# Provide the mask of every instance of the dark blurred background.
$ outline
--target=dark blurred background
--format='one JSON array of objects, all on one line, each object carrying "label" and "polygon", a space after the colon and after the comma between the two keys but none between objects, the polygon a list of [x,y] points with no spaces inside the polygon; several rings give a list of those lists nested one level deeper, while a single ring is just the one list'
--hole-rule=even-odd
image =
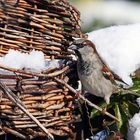
[{"label": "dark blurred background", "polygon": [[74,5],[78,8],[81,13],[82,27],[83,31],[86,32],[87,32],[98,29],[99,28],[105,27],[113,25],[125,24],[136,23],[140,22],[140,0],[68,0]]}]

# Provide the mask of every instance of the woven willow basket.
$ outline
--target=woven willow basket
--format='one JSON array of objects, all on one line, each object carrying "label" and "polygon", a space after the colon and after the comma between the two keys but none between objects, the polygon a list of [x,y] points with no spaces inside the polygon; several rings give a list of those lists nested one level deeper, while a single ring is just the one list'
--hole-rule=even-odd
[{"label": "woven willow basket", "polygon": [[[24,109],[28,110],[30,114],[34,116],[49,133],[53,135],[66,136],[70,136],[72,132],[73,125],[72,121],[74,118],[73,111],[75,107],[74,104],[74,97],[72,93],[63,85],[58,82],[54,79],[56,77],[69,83],[70,78],[66,75],[71,71],[69,66],[64,63],[61,67],[52,69],[47,69],[39,73],[32,73],[26,70],[20,70],[14,69],[0,65],[0,71],[6,71],[1,73],[0,74],[0,82],[1,87],[0,92],[0,115],[1,125],[0,129],[1,131],[0,135],[7,133],[10,133],[19,137],[23,139],[31,139],[38,136],[47,136],[38,125],[24,112],[16,105],[20,104]],[[8,51],[10,49],[18,50],[27,53],[34,49],[42,51],[45,55],[45,58],[56,59],[60,58],[67,61],[70,57],[70,53],[66,49],[73,40],[73,37],[81,37],[82,35],[80,28],[79,20],[80,16],[78,11],[65,0],[21,0],[17,1],[13,0],[3,0],[0,4],[0,56],[4,56]],[[14,103],[7,95],[7,93],[11,95],[17,103]]]}]

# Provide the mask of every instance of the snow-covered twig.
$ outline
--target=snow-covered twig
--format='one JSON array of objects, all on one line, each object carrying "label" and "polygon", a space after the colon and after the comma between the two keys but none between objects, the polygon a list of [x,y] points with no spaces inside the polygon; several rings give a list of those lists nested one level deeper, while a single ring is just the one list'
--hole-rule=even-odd
[{"label": "snow-covered twig", "polygon": [[10,68],[6,66],[0,64],[0,68],[4,70],[6,70],[12,72],[17,73],[21,75],[26,77],[33,78],[34,76],[41,77],[52,77],[57,76],[61,74],[69,69],[69,66],[67,66],[63,68],[60,70],[58,70],[54,72],[48,74],[42,73],[40,73],[28,71],[23,70],[14,68]]}]

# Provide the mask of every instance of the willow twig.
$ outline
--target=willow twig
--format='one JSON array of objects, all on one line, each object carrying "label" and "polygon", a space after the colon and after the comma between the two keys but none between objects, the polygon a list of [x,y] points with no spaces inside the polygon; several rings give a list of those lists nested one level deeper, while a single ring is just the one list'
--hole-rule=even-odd
[{"label": "willow twig", "polygon": [[[80,98],[86,102],[89,103],[87,104],[94,108],[100,111],[101,113],[103,110],[103,109],[91,102],[82,95],[79,95],[79,99]],[[69,85],[64,81],[56,77],[54,77],[55,80],[60,83],[66,86],[69,90],[75,94],[77,94],[77,92],[74,88]],[[119,121],[118,118],[117,118],[108,112],[106,110],[104,114],[117,121]]]},{"label": "willow twig", "polygon": [[14,130],[4,126],[3,129],[6,133],[10,133],[17,136],[22,139],[26,139],[27,137],[20,133]]},{"label": "willow twig", "polygon": [[45,77],[43,78],[47,77],[45,78],[53,77],[57,76],[69,70],[69,66],[67,66],[63,68],[60,70],[47,74],[43,73],[29,72],[28,72],[24,70],[13,68],[8,67],[0,64],[0,68],[5,70],[13,72],[18,73],[24,76],[26,76],[32,78],[35,76],[40,77]]}]

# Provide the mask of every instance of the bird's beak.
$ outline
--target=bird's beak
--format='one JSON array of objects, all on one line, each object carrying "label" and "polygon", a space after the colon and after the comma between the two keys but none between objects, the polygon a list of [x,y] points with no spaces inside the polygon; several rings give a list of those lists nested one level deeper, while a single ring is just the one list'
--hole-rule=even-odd
[{"label": "bird's beak", "polygon": [[68,49],[73,50],[77,50],[77,45],[76,45],[73,44],[69,46]]},{"label": "bird's beak", "polygon": [[78,50],[79,48],[79,44],[81,44],[87,39],[85,38],[79,38],[81,39],[74,40],[71,44],[68,49],[73,50]]}]

